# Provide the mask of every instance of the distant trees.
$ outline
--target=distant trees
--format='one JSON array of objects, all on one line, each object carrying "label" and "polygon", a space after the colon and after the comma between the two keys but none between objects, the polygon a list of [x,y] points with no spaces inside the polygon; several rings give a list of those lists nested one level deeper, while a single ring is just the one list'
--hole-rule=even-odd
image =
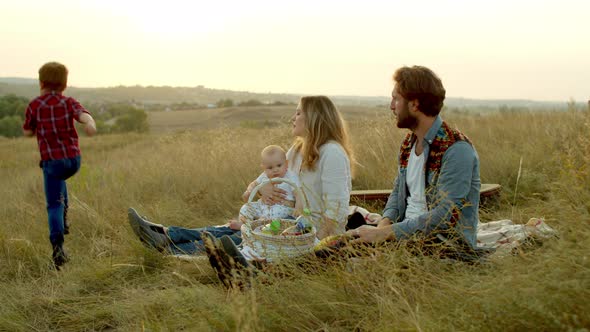
[{"label": "distant trees", "polygon": [[[124,102],[142,104],[142,108],[147,111],[156,110],[163,110],[167,107],[174,111],[172,104],[184,102],[194,104],[199,104],[206,107],[194,107],[190,109],[211,108],[218,101],[231,99],[233,104],[226,103],[224,107],[236,106],[237,102],[252,99],[257,99],[268,105],[268,101],[278,100],[288,103],[296,103],[299,99],[299,95],[264,93],[254,93],[243,91],[237,91],[213,89],[201,85],[190,87],[152,86],[124,86],[120,85],[111,87],[97,88],[78,88],[74,86],[69,86],[66,91],[66,95],[71,96],[87,104],[91,103],[118,102]],[[0,83],[0,95],[13,94],[26,97],[29,101],[39,94],[39,86],[36,79],[30,79],[30,84]],[[160,109],[151,108],[157,104],[161,105]]]},{"label": "distant trees", "polygon": [[[292,105],[294,103],[281,101],[267,102],[252,98],[238,102],[231,98],[221,98],[214,104],[202,104],[197,102],[185,101],[179,97],[179,101],[172,103],[156,103],[143,100],[131,99],[121,102],[89,101],[83,90],[72,88],[82,95],[77,97],[95,118],[99,134],[129,132],[145,132],[149,130],[148,113],[152,111],[177,110],[195,110],[215,107],[222,108],[237,106],[243,107]],[[0,136],[11,137],[17,137],[22,135],[22,125],[24,121],[26,107],[30,101],[30,97],[22,97],[15,94],[0,95]],[[121,87],[113,89],[120,92],[119,98],[127,97],[122,92],[144,91],[151,90],[152,87]],[[177,89],[169,88],[173,91],[184,91],[181,87]],[[109,88],[99,91],[114,90]]]},{"label": "distant trees", "polygon": [[146,132],[149,130],[148,117],[147,113],[143,110],[137,108],[132,105],[120,103],[100,106],[99,110],[93,113],[97,123],[97,128],[99,133],[111,133],[134,132]]},{"label": "distant trees", "polygon": [[11,94],[0,97],[0,118],[8,116],[18,116],[24,119],[25,110],[28,105],[29,101],[27,98],[17,96],[13,94]]},{"label": "distant trees", "polygon": [[253,106],[259,106],[264,105],[262,102],[256,99],[250,99],[246,101],[244,101],[239,103],[238,106],[244,106],[248,107]]},{"label": "distant trees", "polygon": [[226,98],[228,99],[221,99],[216,102],[216,106],[219,108],[230,107],[234,106],[234,102],[232,99]]},{"label": "distant trees", "polygon": [[[287,103],[276,101],[274,103],[270,104],[266,104],[261,101],[257,99],[247,99],[249,100],[242,101],[238,103],[237,102],[237,106],[244,107],[250,107],[257,106],[270,105],[277,106],[286,105]],[[232,99],[226,98],[228,99],[220,99],[216,104],[217,108],[231,107],[235,105],[236,105]]]},{"label": "distant trees", "polygon": [[[133,105],[125,103],[114,103],[110,104],[98,103],[89,103],[84,105],[91,113],[96,121],[98,132],[100,134],[111,133],[134,132],[145,132],[149,130],[148,115],[144,110],[137,108]],[[0,96],[0,136],[9,137],[17,137],[22,136],[22,125],[24,121],[26,108],[29,102],[28,98],[17,96],[13,94]]]},{"label": "distant trees", "polygon": [[125,113],[120,116],[116,118],[115,122],[111,130],[113,132],[147,132],[149,129],[149,125],[147,119],[147,114],[144,110],[136,109],[131,107]]},{"label": "distant trees", "polygon": [[292,105],[296,105],[296,103],[291,102],[275,101],[270,104],[270,105],[275,106],[279,106]]},{"label": "distant trees", "polygon": [[197,103],[183,102],[179,102],[181,103],[173,103],[168,107],[172,110],[190,110],[201,109],[208,108],[206,107],[208,106]]},{"label": "distant trees", "polygon": [[22,136],[22,125],[24,121],[25,111],[29,101],[27,98],[17,96],[13,94],[9,94],[4,96],[0,97],[0,136],[11,137],[15,137]]},{"label": "distant trees", "polygon": [[0,119],[0,136],[11,137],[17,137],[22,136],[22,129],[23,120],[18,116],[6,116],[1,118]]}]

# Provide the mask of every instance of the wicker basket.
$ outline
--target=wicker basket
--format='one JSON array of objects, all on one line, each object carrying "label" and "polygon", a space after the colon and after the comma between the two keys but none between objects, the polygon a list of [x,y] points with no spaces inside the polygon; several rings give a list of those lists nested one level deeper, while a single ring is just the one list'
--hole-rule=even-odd
[{"label": "wicker basket", "polygon": [[[248,220],[242,227],[242,236],[244,245],[250,246],[256,253],[270,261],[275,261],[287,257],[294,257],[311,252],[315,244],[316,238],[316,230],[314,226],[311,232],[299,235],[275,235],[264,233],[261,230],[269,220],[261,220]],[[260,188],[268,183],[279,183],[283,182],[287,183],[293,187],[298,199],[304,201],[304,205],[307,209],[307,201],[299,188],[292,182],[283,178],[273,178],[258,185],[253,189],[247,202],[251,203]],[[292,219],[280,219],[281,231],[296,224],[296,221]]]}]

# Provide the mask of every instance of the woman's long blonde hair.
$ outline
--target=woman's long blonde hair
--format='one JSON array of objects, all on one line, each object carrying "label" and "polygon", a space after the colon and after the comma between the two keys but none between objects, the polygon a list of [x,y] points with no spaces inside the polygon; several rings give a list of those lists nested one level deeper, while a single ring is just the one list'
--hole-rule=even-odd
[{"label": "woman's long blonde hair", "polygon": [[302,169],[315,170],[316,163],[319,159],[319,148],[328,141],[332,140],[340,144],[346,153],[350,161],[351,173],[355,163],[352,149],[350,145],[345,121],[331,100],[325,96],[307,96],[300,99],[300,107],[305,116],[305,136],[296,138],[293,146],[295,151],[302,154]]}]

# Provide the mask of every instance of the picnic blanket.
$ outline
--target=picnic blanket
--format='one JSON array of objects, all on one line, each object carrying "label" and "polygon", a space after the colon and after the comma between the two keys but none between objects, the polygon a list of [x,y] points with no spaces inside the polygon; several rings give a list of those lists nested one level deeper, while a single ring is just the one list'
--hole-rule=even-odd
[{"label": "picnic blanket", "polygon": [[[557,231],[550,227],[543,218],[536,218],[532,217],[526,224],[515,224],[510,220],[506,219],[482,223],[478,222],[477,241],[478,248],[489,249],[495,249],[495,255],[501,255],[508,254],[525,242],[530,241],[540,241],[557,236]],[[382,216],[377,213],[373,213],[361,207],[355,206],[349,206],[349,215],[356,213],[360,213],[364,218],[367,224],[376,225]]]},{"label": "picnic blanket", "polygon": [[[540,241],[557,236],[557,231],[550,227],[543,218],[530,218],[526,224],[515,224],[510,220],[506,219],[495,221],[480,223],[478,224],[477,241],[478,248],[487,249],[495,249],[494,256],[499,256],[509,254],[524,243],[528,241]],[[349,217],[355,213],[360,213],[367,224],[376,225],[381,218],[380,214],[371,212],[364,208],[357,206],[349,206]],[[200,255],[178,255],[174,255],[174,257],[186,260],[190,260],[206,258],[206,256]]]}]

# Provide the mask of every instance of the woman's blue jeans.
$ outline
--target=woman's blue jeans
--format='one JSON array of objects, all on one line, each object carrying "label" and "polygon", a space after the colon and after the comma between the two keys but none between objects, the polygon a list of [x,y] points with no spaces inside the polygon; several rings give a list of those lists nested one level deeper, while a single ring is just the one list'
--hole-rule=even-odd
[{"label": "woman's blue jeans", "polygon": [[68,206],[68,195],[67,191],[66,180],[75,174],[79,170],[81,162],[80,156],[76,157],[56,160],[48,160],[42,161],[40,165],[43,169],[46,204],[48,216],[49,234],[50,241],[53,246],[61,246],[64,241],[64,208]]},{"label": "woman's blue jeans", "polygon": [[168,236],[172,243],[169,246],[169,251],[174,254],[197,254],[204,253],[205,249],[201,237],[201,232],[206,231],[212,234],[214,237],[219,238],[224,235],[228,235],[236,245],[240,244],[242,240],[240,230],[234,230],[227,226],[212,226],[193,229],[189,229],[181,227],[172,226],[167,229]]}]

